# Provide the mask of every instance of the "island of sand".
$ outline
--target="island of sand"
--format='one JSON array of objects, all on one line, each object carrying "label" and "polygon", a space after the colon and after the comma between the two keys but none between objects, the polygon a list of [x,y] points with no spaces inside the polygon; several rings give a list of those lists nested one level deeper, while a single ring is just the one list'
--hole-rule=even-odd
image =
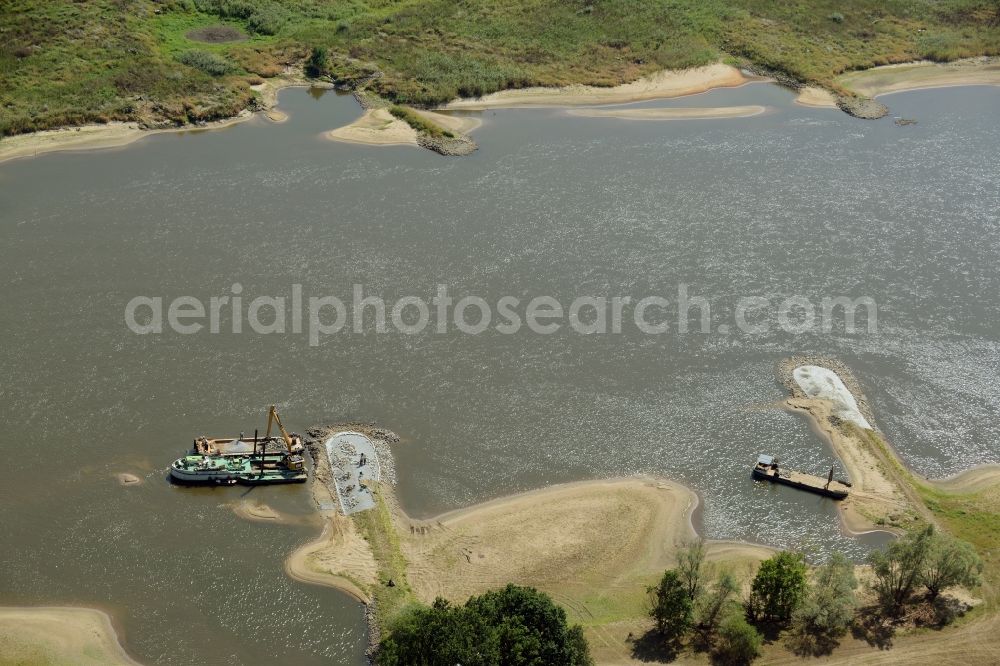
[{"label": "island of sand", "polygon": [[[438,596],[457,602],[512,582],[544,590],[566,609],[570,619],[583,625],[598,663],[613,663],[630,660],[632,638],[651,630],[645,589],[659,579],[665,569],[675,565],[678,549],[698,538],[691,524],[691,514],[699,501],[692,491],[674,482],[652,478],[625,478],[564,484],[494,500],[425,520],[411,519],[399,508],[386,484],[379,488],[380,508],[350,517],[328,511],[322,537],[296,550],[286,561],[286,571],[297,580],[336,587],[364,602],[388,603],[381,595],[389,581],[406,596],[430,604]],[[707,561],[729,568],[742,579],[748,579],[758,563],[775,552],[767,547],[735,542],[707,542]],[[399,569],[386,565],[383,539],[373,537],[368,520],[388,528],[388,540],[396,544]]]},{"label": "island of sand", "polygon": [[[286,561],[286,573],[302,582],[336,587],[367,605],[373,646],[379,640],[380,623],[414,601],[429,603],[439,597],[458,602],[511,582],[541,589],[566,609],[569,619],[583,626],[597,664],[634,664],[636,639],[652,629],[645,589],[677,562],[678,550],[698,538],[690,519],[699,499],[690,489],[664,478],[638,477],[568,483],[505,497],[424,520],[410,518],[397,503],[390,483],[375,484],[375,508],[345,517],[330,491],[331,472],[325,451],[314,439],[308,446],[314,462],[312,491],[325,524],[320,538],[295,550]],[[777,373],[792,395],[780,406],[807,414],[820,436],[826,437],[854,484],[848,501],[838,502],[847,531],[900,530],[928,523],[946,529],[924,503],[921,488],[932,488],[957,501],[970,501],[1000,488],[1000,466],[985,466],[942,481],[917,483],[874,428],[875,418],[856,378],[846,366],[830,358],[796,357],[781,362]],[[939,653],[940,643],[919,635],[905,636],[905,642],[888,654],[877,652],[864,640],[847,640],[829,663],[887,663]],[[773,554],[772,548],[744,543],[707,541],[708,563],[713,570],[728,569],[744,585],[744,594],[758,563]],[[985,614],[949,633],[949,639],[970,649],[998,649],[995,643],[983,643],[979,633],[1000,626],[1000,614]],[[793,656],[778,646],[766,650],[764,663],[785,663]],[[351,425],[377,441],[380,432]],[[325,431],[322,440],[339,429]]]},{"label": "island of sand", "polygon": [[100,666],[137,665],[120,644],[108,614],[95,609],[70,607],[0,607],[0,664],[58,664],[70,666]]}]

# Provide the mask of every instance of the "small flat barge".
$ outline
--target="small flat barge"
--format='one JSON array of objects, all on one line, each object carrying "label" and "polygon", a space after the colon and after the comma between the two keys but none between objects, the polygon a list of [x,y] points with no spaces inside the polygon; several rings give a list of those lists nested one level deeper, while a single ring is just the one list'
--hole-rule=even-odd
[{"label": "small flat barge", "polygon": [[846,499],[849,493],[850,484],[840,480],[833,480],[833,467],[826,479],[813,475],[780,467],[777,459],[772,456],[761,454],[752,470],[752,475],[754,479],[788,486],[837,500]]},{"label": "small flat barge", "polygon": [[[307,478],[302,452],[304,448],[300,437],[295,433],[287,434],[273,404],[268,413],[267,431],[263,438],[259,438],[256,431],[252,441],[246,441],[242,434],[236,438],[208,438],[203,436],[196,439],[189,454],[174,461],[170,468],[170,476],[176,481],[188,484],[206,484],[229,485],[233,484],[256,485],[305,482]],[[275,422],[282,437],[271,437],[270,433]],[[274,445],[279,445],[276,451]]]}]

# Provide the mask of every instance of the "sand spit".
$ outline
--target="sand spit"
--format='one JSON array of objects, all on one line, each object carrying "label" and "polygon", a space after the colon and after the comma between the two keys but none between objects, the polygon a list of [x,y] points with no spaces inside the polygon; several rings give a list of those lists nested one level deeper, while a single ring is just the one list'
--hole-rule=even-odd
[{"label": "sand spit", "polygon": [[417,133],[409,124],[391,115],[387,109],[381,108],[367,109],[361,116],[351,123],[325,133],[326,138],[336,141],[376,146],[407,145],[417,146]]},{"label": "sand spit", "polygon": [[800,88],[795,103],[805,106],[816,108],[825,108],[838,109],[837,100],[833,93],[823,88],[812,86],[805,86]]},{"label": "sand spit", "polygon": [[717,107],[664,108],[648,109],[635,109],[631,108],[611,109],[576,108],[565,111],[569,115],[587,117],[604,117],[637,120],[709,119],[741,118],[754,116],[766,112],[766,107],[758,105],[748,105],[746,106]]},{"label": "sand spit", "polygon": [[120,644],[110,617],[105,613],[95,609],[71,607],[0,607],[0,662],[16,664],[59,664],[84,666],[127,665],[139,664],[128,655]]},{"label": "sand spit", "polygon": [[[393,116],[387,108],[368,108],[359,118],[344,126],[325,133],[326,138],[337,141],[377,146],[404,145],[421,146],[420,136],[407,122]],[[482,119],[475,117],[454,115],[417,109],[412,109],[415,113],[444,128],[462,137],[482,125]]]},{"label": "sand spit", "polygon": [[[697,496],[685,486],[659,478],[625,478],[564,484],[502,498],[425,520],[413,520],[397,509],[395,516],[404,554],[409,564],[409,581],[419,599],[430,603],[437,595],[457,601],[510,582],[533,585],[554,595],[579,615],[588,615],[587,598],[598,592],[613,595],[629,589],[641,593],[647,583],[675,563],[676,549],[698,538],[691,524],[691,515],[698,502]],[[772,551],[758,546],[726,543],[726,557],[750,558],[765,557]]]},{"label": "sand spit", "polygon": [[850,496],[838,504],[842,521],[847,532],[858,533],[876,530],[905,528],[919,517],[926,517],[926,510],[906,483],[895,472],[895,456],[871,427],[871,411],[858,382],[847,366],[833,359],[813,357],[795,357],[782,361],[778,367],[778,376],[792,395],[781,404],[786,409],[807,414],[814,429],[831,447],[845,469],[852,485]]},{"label": "sand spit", "polygon": [[469,110],[534,107],[552,107],[609,104],[619,104],[656,99],[676,97],[704,92],[713,88],[738,86],[750,81],[738,68],[720,63],[684,70],[669,70],[641,78],[633,82],[611,87],[575,85],[556,88],[536,87],[501,91],[478,98],[468,98],[456,100],[440,108],[452,110],[462,109]]},{"label": "sand spit", "polygon": [[358,532],[352,519],[333,512],[325,512],[323,532],[319,538],[298,548],[286,559],[285,570],[291,578],[302,582],[333,587],[346,593],[363,603],[369,603],[371,599],[370,591],[377,581],[378,569],[370,545]]},{"label": "sand spit", "polygon": [[467,134],[479,128],[483,123],[482,119],[478,114],[475,116],[454,114],[446,112],[429,111],[420,109],[413,109],[417,114],[442,127],[456,134]]},{"label": "sand spit", "polygon": [[976,85],[1000,85],[1000,57],[981,57],[960,60],[949,63],[936,63],[928,61],[878,67],[849,73],[838,77],[838,82],[856,92],[871,97],[909,90],[929,88]]},{"label": "sand spit", "polygon": [[[846,73],[837,78],[837,83],[858,94],[871,98],[903,91],[930,88],[976,85],[1000,85],[1000,57],[980,57],[959,60],[948,63],[925,61],[883,66]],[[834,94],[822,88],[807,86],[800,89],[796,102],[801,105],[820,108],[838,108],[838,100]]]}]

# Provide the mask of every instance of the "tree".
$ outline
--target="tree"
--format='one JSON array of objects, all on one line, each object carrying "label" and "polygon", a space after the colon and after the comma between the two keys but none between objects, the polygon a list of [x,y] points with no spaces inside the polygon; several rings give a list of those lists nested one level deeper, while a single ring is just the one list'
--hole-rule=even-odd
[{"label": "tree", "polygon": [[873,578],[871,586],[877,597],[881,606],[888,612],[895,614],[910,597],[914,589],[921,579],[934,538],[934,526],[928,526],[922,529],[910,532],[894,542],[884,551],[872,551],[868,558],[872,568]]},{"label": "tree", "polygon": [[920,575],[920,581],[927,589],[930,600],[935,600],[943,589],[956,585],[974,587],[980,583],[980,575],[983,567],[982,562],[970,544],[959,540],[950,535],[939,532],[933,532],[930,544]]},{"label": "tree", "polygon": [[690,598],[693,602],[697,597],[701,587],[702,566],[705,558],[705,548],[704,541],[700,539],[691,543],[681,550],[678,557],[678,572]]},{"label": "tree", "polygon": [[665,639],[668,644],[676,644],[691,625],[692,609],[692,602],[688,595],[687,589],[678,570],[668,570],[664,574],[659,584],[648,589],[653,599],[651,617],[655,620],[658,631]]},{"label": "tree", "polygon": [[703,593],[696,602],[694,610],[694,624],[707,642],[718,628],[727,608],[732,602],[738,590],[738,586],[732,574],[727,571],[721,571],[711,591]]},{"label": "tree", "polygon": [[306,64],[305,69],[307,75],[311,77],[316,77],[320,76],[326,72],[327,60],[327,50],[323,47],[317,46],[312,48],[311,54]]},{"label": "tree", "polygon": [[837,639],[845,634],[852,623],[857,602],[854,592],[857,586],[852,564],[843,554],[835,553],[828,562],[816,571],[813,584],[792,617],[793,630],[788,638],[793,650],[800,654],[805,653],[818,655],[830,652],[837,644]]},{"label": "tree", "polygon": [[801,601],[806,589],[806,567],[802,554],[784,551],[762,562],[752,584],[749,608],[753,615],[767,621],[785,622],[791,618],[792,614]]},{"label": "tree", "polygon": [[728,613],[720,624],[718,641],[713,652],[716,661],[720,663],[735,666],[740,666],[751,663],[759,654],[763,636],[756,629],[748,623],[741,612]]},{"label": "tree", "polygon": [[454,606],[440,598],[430,607],[417,605],[401,614],[380,643],[376,660],[379,666],[453,666],[460,663],[469,666],[514,666],[544,664],[567,666],[593,666],[582,630],[579,626],[567,626],[565,611],[554,604],[549,596],[534,589],[509,585],[504,588],[470,598],[464,606]]}]

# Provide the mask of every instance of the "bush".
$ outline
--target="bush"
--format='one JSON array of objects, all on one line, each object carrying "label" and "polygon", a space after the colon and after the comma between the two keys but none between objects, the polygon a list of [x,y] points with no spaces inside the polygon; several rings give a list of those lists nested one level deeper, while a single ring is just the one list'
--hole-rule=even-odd
[{"label": "bush", "polygon": [[806,588],[806,567],[802,554],[784,551],[762,562],[752,584],[749,609],[753,616],[768,621],[784,622],[789,620],[803,598]]},{"label": "bush", "polygon": [[407,123],[417,131],[435,137],[445,137],[454,138],[454,133],[441,127],[422,116],[410,108],[398,105],[393,105],[389,110],[393,116],[402,120]]},{"label": "bush", "polygon": [[723,620],[719,629],[719,639],[713,653],[716,661],[720,663],[735,666],[749,664],[759,655],[762,642],[762,635],[754,627],[749,624],[741,613],[732,613]]},{"label": "bush", "polygon": [[313,77],[319,77],[327,71],[327,50],[323,47],[313,47],[309,58],[305,66],[305,71],[308,76]]},{"label": "bush", "polygon": [[401,615],[379,645],[376,661],[380,666],[409,666],[416,664],[431,666],[453,666],[460,663],[487,666],[516,666],[534,664],[550,664],[554,666],[593,666],[581,626],[568,626],[564,610],[555,605],[547,595],[533,589],[509,585],[504,588],[471,598],[461,608],[439,598],[431,607],[415,606]]},{"label": "bush", "polygon": [[664,574],[659,584],[648,589],[652,599],[652,606],[650,614],[656,623],[657,630],[664,638],[667,645],[675,645],[691,626],[692,614],[692,602],[682,578],[677,570],[668,570]]},{"label": "bush", "polygon": [[693,601],[698,597],[701,586],[701,570],[705,556],[705,548],[703,540],[699,540],[690,544],[679,553],[677,570],[687,590],[689,598]]},{"label": "bush", "polygon": [[248,30],[259,34],[272,35],[276,34],[288,19],[287,11],[279,4],[266,0],[196,0],[196,6],[201,11],[215,14],[223,18],[234,18],[246,21]]},{"label": "bush", "polygon": [[890,614],[896,614],[910,597],[920,580],[928,554],[932,545],[934,529],[931,525],[923,529],[911,532],[894,542],[884,551],[873,551],[868,558],[872,568],[873,577],[872,589],[884,611]]},{"label": "bush", "polygon": [[695,605],[694,619],[696,625],[706,644],[710,642],[712,635],[716,632],[730,605],[735,604],[733,600],[739,588],[735,580],[729,572],[723,571],[719,575],[712,589],[699,595]]},{"label": "bush", "polygon": [[191,50],[183,53],[178,56],[177,60],[186,65],[193,67],[213,76],[221,76],[231,72],[236,68],[229,62],[221,57],[209,52],[197,50]]},{"label": "bush", "polygon": [[790,645],[796,653],[817,655],[829,653],[838,643],[837,639],[845,634],[852,623],[857,603],[854,592],[857,585],[852,563],[842,554],[837,553],[832,556],[829,562],[818,569],[812,586],[803,601],[793,614],[793,630],[789,638]]},{"label": "bush", "polygon": [[932,536],[930,545],[920,575],[920,581],[927,589],[929,598],[934,601],[944,588],[959,585],[971,588],[979,585],[983,564],[971,545],[946,534],[935,531]]}]

